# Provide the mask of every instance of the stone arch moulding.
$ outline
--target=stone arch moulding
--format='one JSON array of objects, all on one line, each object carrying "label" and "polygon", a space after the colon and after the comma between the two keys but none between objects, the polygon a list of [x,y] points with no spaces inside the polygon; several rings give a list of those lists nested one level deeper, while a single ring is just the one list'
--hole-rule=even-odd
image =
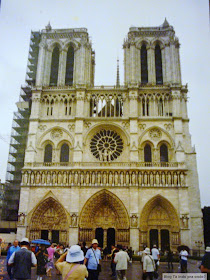
[{"label": "stone arch moulding", "polygon": [[163,48],[165,48],[165,41],[162,39],[156,38],[151,41],[151,46],[155,48],[156,44],[160,44],[159,45],[162,51]]},{"label": "stone arch moulding", "polygon": [[74,49],[74,51],[75,51],[80,48],[81,44],[79,42],[71,40],[67,40],[64,44],[63,46],[63,50],[68,51],[69,46],[72,45]]},{"label": "stone arch moulding", "polygon": [[128,230],[130,225],[128,213],[123,203],[116,195],[111,192],[107,190],[103,189],[90,197],[82,208],[79,220],[79,227],[82,229],[88,228],[87,229],[95,227],[95,228],[99,227],[106,228],[114,227],[116,229],[121,229]]},{"label": "stone arch moulding", "polygon": [[55,230],[68,230],[69,225],[70,223],[70,219],[69,215],[61,203],[56,199],[52,193],[53,192],[49,192],[29,213],[27,218],[28,222],[29,230],[45,230],[43,229],[50,230],[48,229]]},{"label": "stone arch moulding", "polygon": [[[60,130],[70,138],[68,139],[64,139],[62,136],[62,140],[66,140],[65,141],[69,142],[71,147],[75,146],[74,145],[74,139],[72,135],[66,129],[59,126],[54,126],[56,127],[52,127],[43,133],[38,140],[37,143],[38,148],[42,148],[43,147],[43,143],[51,138],[50,135],[52,131],[57,129]],[[45,137],[48,133],[49,137],[47,138]],[[61,140],[59,140],[59,144],[60,142]],[[51,142],[53,141],[51,140],[50,140]]]},{"label": "stone arch moulding", "polygon": [[130,144],[129,137],[128,133],[126,132],[124,128],[119,125],[118,125],[114,123],[110,123],[108,124],[104,122],[100,122],[100,123],[90,127],[85,134],[83,139],[84,144],[86,144],[88,140],[88,139],[92,138],[93,135],[102,129],[115,129],[118,133],[122,135],[123,139],[126,142],[124,143],[128,145]]},{"label": "stone arch moulding", "polygon": [[63,47],[63,43],[59,40],[55,39],[48,45],[48,51],[52,52],[54,48],[54,47],[58,46],[60,53]]},{"label": "stone arch moulding", "polygon": [[161,207],[167,214],[169,218],[170,228],[171,231],[175,232],[179,232],[180,227],[179,224],[179,220],[178,215],[176,210],[172,204],[169,200],[160,195],[156,195],[147,202],[143,208],[141,212],[140,219],[140,225],[141,231],[147,231],[148,229],[148,220],[150,215],[154,208],[159,207]]},{"label": "stone arch moulding", "polygon": [[150,41],[148,39],[144,38],[143,40],[141,39],[136,42],[136,48],[141,49],[142,45],[145,44],[147,49],[149,46],[150,48]]},{"label": "stone arch moulding", "polygon": [[[149,133],[152,129],[156,129],[161,131],[162,133],[162,135],[159,140],[155,141],[157,142],[157,145],[160,141],[164,141],[169,144],[171,148],[174,148],[175,147],[175,143],[171,136],[167,131],[160,127],[156,126],[152,126],[148,128],[143,132],[139,138],[139,148],[141,148],[143,143],[145,143],[146,139],[144,139],[144,136]],[[149,140],[150,142],[152,141],[150,140]],[[165,136],[167,137],[164,137]]]}]

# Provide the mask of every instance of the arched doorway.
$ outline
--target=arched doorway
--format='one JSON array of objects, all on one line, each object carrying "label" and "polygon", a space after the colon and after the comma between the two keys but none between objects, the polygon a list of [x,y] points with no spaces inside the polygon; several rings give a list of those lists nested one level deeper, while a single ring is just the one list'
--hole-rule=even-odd
[{"label": "arched doorway", "polygon": [[144,207],[141,214],[140,219],[140,231],[141,249],[145,246],[150,246],[151,249],[155,244],[159,248],[164,252],[168,247],[175,249],[179,244],[179,232],[180,230],[179,225],[179,221],[178,216],[174,207],[168,200],[161,196],[157,195],[149,201],[147,203]]},{"label": "arched doorway", "polygon": [[113,244],[119,243],[117,244],[129,245],[129,217],[126,209],[124,205],[120,199],[114,194],[107,190],[102,190],[93,195],[86,203],[83,208],[81,212],[79,223],[79,243],[84,241],[89,245],[91,244],[91,240],[96,237],[103,241],[103,247],[109,247]]},{"label": "arched doorway", "polygon": [[61,243],[66,244],[68,235],[68,227],[69,223],[66,211],[63,207],[58,201],[51,197],[49,197],[40,203],[30,215],[30,212],[28,218],[29,222],[28,235],[31,240],[41,238],[57,243]]}]

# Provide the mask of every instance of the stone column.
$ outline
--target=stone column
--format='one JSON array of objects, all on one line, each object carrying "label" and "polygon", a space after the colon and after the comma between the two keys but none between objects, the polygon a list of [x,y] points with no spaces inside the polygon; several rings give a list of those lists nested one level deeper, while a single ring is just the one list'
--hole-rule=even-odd
[{"label": "stone column", "polygon": [[165,79],[164,83],[171,83],[171,67],[170,52],[170,43],[167,43],[165,46],[164,52],[162,58],[164,55],[165,65]]},{"label": "stone column", "polygon": [[59,63],[58,81],[58,86],[63,86],[65,85],[65,81],[66,67],[67,51],[66,49],[60,52]]},{"label": "stone column", "polygon": [[139,239],[139,229],[137,228],[130,228],[130,248],[131,246],[134,251],[139,251],[139,244],[140,246]]},{"label": "stone column", "polygon": [[52,51],[48,50],[47,49],[45,57],[44,78],[43,85],[45,86],[49,86],[50,81],[51,67],[52,55]]},{"label": "stone column", "polygon": [[148,83],[155,84],[156,82],[155,65],[155,51],[154,47],[150,47],[149,49],[148,47],[148,53],[147,51],[148,57],[147,55],[148,59]]},{"label": "stone column", "polygon": [[45,43],[40,43],[39,48],[38,64],[37,67],[36,82],[36,86],[40,86],[43,85],[44,70],[45,62],[46,48],[44,44]]},{"label": "stone column", "polygon": [[79,230],[78,226],[77,228],[74,228],[70,227],[69,234],[69,240],[66,242],[69,243],[70,246],[77,244],[78,244],[79,238],[78,239],[79,235]]},{"label": "stone column", "polygon": [[130,49],[130,55],[131,53],[130,62],[131,66],[130,69],[131,77],[130,82],[131,84],[135,84],[136,82],[136,70],[135,63],[136,65],[135,49],[135,42],[131,42]]},{"label": "stone column", "polygon": [[181,78],[181,71],[180,62],[180,58],[179,51],[180,45],[177,41],[177,44],[175,45],[176,61],[176,75],[177,83],[181,83],[180,84],[182,83]]}]

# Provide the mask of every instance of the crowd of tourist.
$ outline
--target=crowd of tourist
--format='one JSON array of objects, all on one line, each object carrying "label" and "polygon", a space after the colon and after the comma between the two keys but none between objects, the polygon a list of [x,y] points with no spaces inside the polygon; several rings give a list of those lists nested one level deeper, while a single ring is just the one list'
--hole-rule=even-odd
[{"label": "crowd of tourist", "polygon": [[[36,267],[37,280],[42,280],[44,276],[48,277],[52,277],[52,270],[56,268],[56,274],[61,274],[63,280],[68,280],[73,279],[82,280],[86,279],[91,280],[98,280],[101,269],[102,254],[105,261],[110,259],[111,270],[113,279],[121,280],[126,280],[126,273],[128,266],[128,262],[132,263],[132,257],[133,253],[132,248],[129,249],[121,245],[111,246],[111,253],[108,252],[108,247],[103,250],[98,246],[97,238],[92,240],[92,245],[88,248],[85,242],[81,245],[74,245],[69,248],[68,247],[64,248],[63,244],[52,244],[48,246],[41,244],[34,245],[29,243],[28,238],[23,238],[20,243],[16,239],[13,244],[8,245],[7,252],[7,271],[11,280],[31,279],[31,267]],[[143,273],[142,278],[143,280],[150,279],[159,279],[158,270],[160,262],[160,253],[155,244],[151,250],[147,247],[140,253],[142,269]],[[202,272],[206,272],[209,280],[210,270],[210,247],[207,247],[200,268]],[[180,253],[180,262],[181,272],[187,273],[187,263],[188,253],[184,248]],[[170,249],[167,252],[168,266],[173,272],[173,254]]]}]

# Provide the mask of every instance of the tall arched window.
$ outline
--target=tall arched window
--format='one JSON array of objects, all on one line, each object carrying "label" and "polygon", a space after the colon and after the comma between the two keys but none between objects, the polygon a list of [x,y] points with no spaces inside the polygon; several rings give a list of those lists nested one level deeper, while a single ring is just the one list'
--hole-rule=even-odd
[{"label": "tall arched window", "polygon": [[69,86],[73,85],[73,81],[74,59],[74,48],[71,46],[70,45],[67,53],[66,68],[65,84],[67,85],[71,85]]},{"label": "tall arched window", "polygon": [[168,148],[166,144],[162,144],[160,147],[160,162],[168,162]]},{"label": "tall arched window", "polygon": [[156,78],[156,84],[163,84],[163,80],[162,67],[162,58],[160,46],[157,44],[155,47],[155,62]]},{"label": "tall arched window", "polygon": [[61,148],[60,157],[60,162],[69,162],[69,146],[67,144],[63,144]]},{"label": "tall arched window", "polygon": [[147,56],[147,51],[146,46],[144,43],[141,48],[141,83],[145,84],[148,83],[148,71]]},{"label": "tall arched window", "polygon": [[53,51],[52,56],[51,66],[50,81],[50,85],[55,86],[57,85],[58,77],[59,60],[59,48],[56,46]]},{"label": "tall arched window", "polygon": [[144,148],[144,162],[152,162],[152,157],[151,146],[148,144],[146,144]]},{"label": "tall arched window", "polygon": [[143,116],[149,116],[150,112],[149,111],[150,108],[149,103],[149,99],[147,98],[143,98],[142,101],[142,112]]},{"label": "tall arched window", "polygon": [[48,163],[46,162],[52,162],[52,145],[48,144],[45,146],[44,158],[44,162]]}]

